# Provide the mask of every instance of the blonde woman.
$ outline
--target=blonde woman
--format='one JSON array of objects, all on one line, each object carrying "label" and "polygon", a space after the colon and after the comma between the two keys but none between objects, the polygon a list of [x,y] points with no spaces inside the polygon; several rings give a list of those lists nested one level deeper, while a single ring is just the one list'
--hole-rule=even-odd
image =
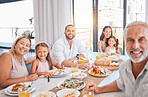
[{"label": "blonde woman", "polygon": [[7,52],[3,53],[0,57],[0,87],[6,87],[13,84],[22,82],[36,80],[38,77],[39,76],[35,74],[29,75],[29,74],[27,70],[26,65],[27,64],[31,63],[35,58],[34,56],[34,58],[30,58],[26,59],[24,57],[25,54],[27,54],[31,46],[31,40],[28,38],[24,36],[20,36],[20,38],[19,36],[13,44],[12,47],[9,52]]}]

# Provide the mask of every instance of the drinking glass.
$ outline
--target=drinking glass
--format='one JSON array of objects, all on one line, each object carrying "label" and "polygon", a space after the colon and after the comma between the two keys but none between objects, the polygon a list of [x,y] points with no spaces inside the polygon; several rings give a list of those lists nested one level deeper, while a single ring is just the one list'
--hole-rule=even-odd
[{"label": "drinking glass", "polygon": [[19,94],[18,92],[18,97],[30,97],[30,92],[26,90],[24,91],[23,92],[22,88],[19,88],[18,90]]},{"label": "drinking glass", "polygon": [[75,66],[71,65],[71,72],[73,73],[78,72],[78,66]]},{"label": "drinking glass", "polygon": [[94,97],[94,91],[88,92],[86,88],[85,87],[82,91],[82,93],[83,97]]},{"label": "drinking glass", "polygon": [[100,59],[100,55],[97,55],[96,58],[96,60]]}]

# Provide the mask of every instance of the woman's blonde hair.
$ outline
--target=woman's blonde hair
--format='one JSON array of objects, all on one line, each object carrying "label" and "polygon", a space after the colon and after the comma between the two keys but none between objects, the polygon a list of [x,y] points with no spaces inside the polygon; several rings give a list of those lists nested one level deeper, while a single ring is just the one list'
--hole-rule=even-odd
[{"label": "woman's blonde hair", "polygon": [[31,46],[31,42],[30,38],[29,38],[25,36],[21,36],[17,38],[13,44],[10,50],[9,51],[9,52],[14,54],[15,52],[15,46],[18,42],[19,41],[24,38],[28,39],[30,42],[30,48]]}]

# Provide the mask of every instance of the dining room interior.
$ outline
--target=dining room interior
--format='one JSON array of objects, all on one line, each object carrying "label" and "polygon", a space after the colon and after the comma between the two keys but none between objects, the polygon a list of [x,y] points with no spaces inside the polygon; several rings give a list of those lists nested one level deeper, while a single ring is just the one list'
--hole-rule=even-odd
[{"label": "dining room interior", "polygon": [[[93,82],[100,87],[108,84],[116,80],[119,76],[119,70],[120,64],[130,58],[127,54],[123,35],[124,29],[126,25],[134,21],[142,21],[148,23],[148,0],[0,0],[0,13],[1,11],[0,20],[0,54],[7,52],[11,49],[12,45],[17,38],[23,35],[29,36],[31,40],[31,47],[29,51],[25,56],[26,58],[35,57],[36,55],[35,50],[35,46],[38,42],[42,41],[46,41],[49,46],[49,51],[52,52],[53,44],[60,38],[64,36],[65,27],[70,24],[74,25],[76,30],[76,34],[75,38],[77,38],[85,48],[88,51],[87,62],[85,62],[80,60],[76,63],[85,63],[91,66],[91,70],[86,70],[75,68],[79,71],[73,71],[76,73],[72,73],[71,68],[67,67],[63,70],[59,69],[54,71],[55,75],[47,79],[42,76],[37,79],[37,80],[26,83],[28,89],[29,84],[32,88],[29,88],[30,97],[92,97],[126,97],[123,91],[107,93],[98,94],[90,93],[86,93],[86,83]],[[100,53],[98,49],[98,44],[102,31],[105,26],[111,26],[113,35],[118,39],[119,43],[118,47],[121,54],[112,54],[111,58],[110,55],[105,53]],[[15,85],[12,85],[8,87],[0,90],[0,97],[5,97],[18,96],[19,92],[14,92],[10,89]],[[32,63],[27,65],[28,72],[30,72]],[[74,89],[70,90],[66,90],[68,85],[69,85],[68,89],[76,86],[76,90]],[[52,96],[42,96],[49,93]],[[75,96],[69,96],[67,95],[75,93]],[[84,96],[85,94],[94,96]],[[28,95],[24,97],[29,97]],[[99,74],[96,72],[100,72]],[[97,64],[104,64],[100,65]]]}]

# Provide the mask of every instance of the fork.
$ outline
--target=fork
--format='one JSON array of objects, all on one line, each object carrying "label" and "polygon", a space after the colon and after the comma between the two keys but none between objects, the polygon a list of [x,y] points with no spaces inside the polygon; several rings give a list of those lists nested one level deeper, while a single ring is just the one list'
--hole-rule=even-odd
[{"label": "fork", "polygon": [[48,78],[48,82],[50,82],[50,79],[48,75],[47,80]]}]

